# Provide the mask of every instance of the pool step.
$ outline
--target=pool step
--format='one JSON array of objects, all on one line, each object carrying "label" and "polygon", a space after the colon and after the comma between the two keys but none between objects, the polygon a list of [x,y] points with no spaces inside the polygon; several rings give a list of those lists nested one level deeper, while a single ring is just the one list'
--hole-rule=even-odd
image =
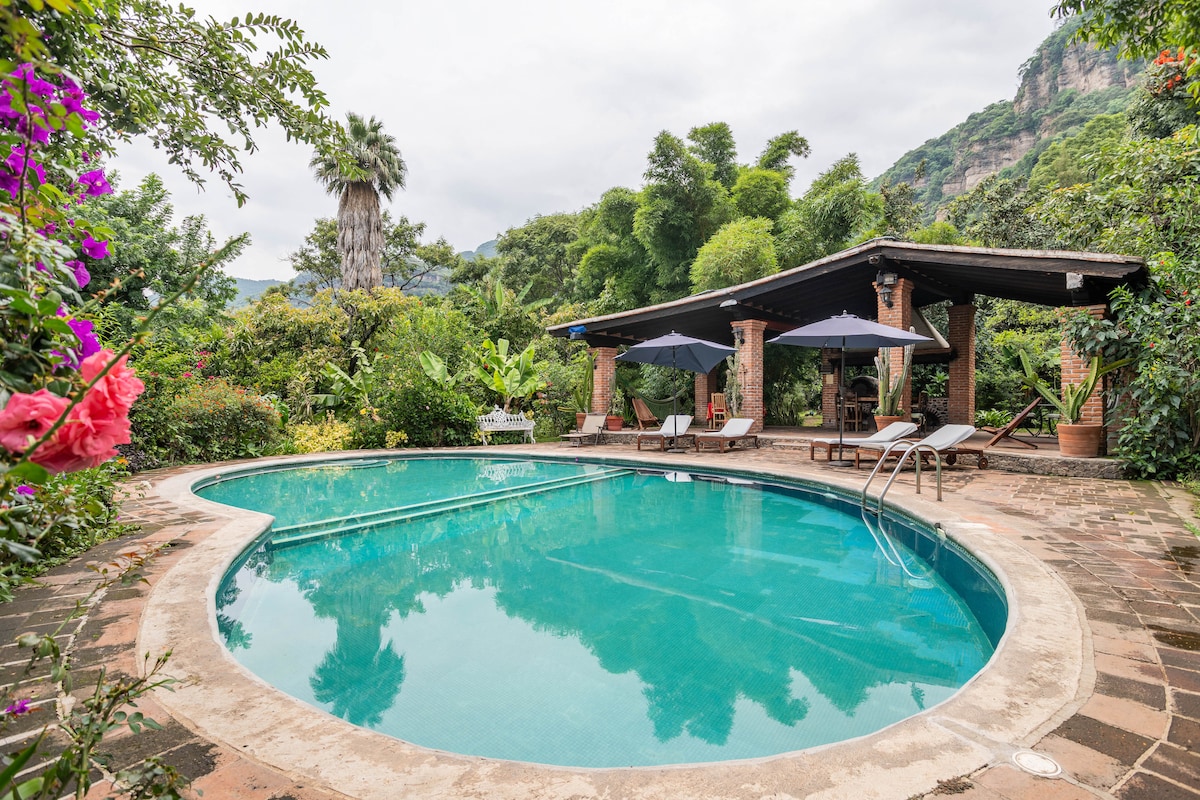
[{"label": "pool step", "polygon": [[275,528],[267,546],[271,550],[353,532],[377,525],[407,522],[416,519],[487,504],[507,499],[538,494],[632,474],[632,469],[610,468],[584,474],[559,478],[511,487],[498,488],[458,497],[422,502],[381,510]]}]

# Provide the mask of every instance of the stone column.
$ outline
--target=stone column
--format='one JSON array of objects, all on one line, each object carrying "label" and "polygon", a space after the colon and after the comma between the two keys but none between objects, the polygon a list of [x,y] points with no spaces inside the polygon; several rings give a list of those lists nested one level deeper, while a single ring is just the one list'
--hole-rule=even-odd
[{"label": "stone column", "polygon": [[963,424],[974,425],[975,411],[975,381],[976,347],[975,308],[973,304],[960,304],[949,307],[949,324],[948,341],[954,353],[949,364],[948,399],[948,422],[952,424]]},{"label": "stone column", "polygon": [[765,412],[763,389],[763,361],[764,333],[768,323],[760,320],[739,320],[731,323],[737,341],[740,332],[741,341],[738,347],[738,359],[739,369],[738,382],[741,389],[742,405],[739,411],[739,417],[754,419],[751,432],[761,432],[764,426]]},{"label": "stone column", "polygon": [[596,413],[607,413],[612,399],[613,379],[615,375],[615,360],[617,353],[617,347],[596,347],[588,349],[594,359],[593,389],[591,403],[591,412]]},{"label": "stone column", "polygon": [[[1064,331],[1060,344],[1061,368],[1062,383],[1080,384],[1087,376],[1091,359],[1086,359],[1075,351]],[[1080,423],[1089,424],[1104,424],[1104,393],[1098,388],[1083,406]],[[1101,319],[1107,314],[1107,306],[1102,304],[1083,307],[1075,310],[1083,310],[1095,319]],[[1060,314],[1068,313],[1073,309],[1060,309]]]},{"label": "stone column", "polygon": [[[877,294],[877,321],[882,324],[891,326],[908,332],[913,323],[913,310],[911,300],[914,285],[908,278],[900,278],[892,288],[891,307],[887,306]],[[903,370],[904,347],[890,348],[890,367],[889,371],[892,385],[897,381]],[[913,411],[911,371],[901,393],[900,408],[905,412]],[[880,285],[875,284],[877,293]]]}]

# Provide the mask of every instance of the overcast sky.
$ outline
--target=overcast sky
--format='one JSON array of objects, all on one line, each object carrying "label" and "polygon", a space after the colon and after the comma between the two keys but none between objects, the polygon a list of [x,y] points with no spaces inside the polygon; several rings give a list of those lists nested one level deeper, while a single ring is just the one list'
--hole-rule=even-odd
[{"label": "overcast sky", "polygon": [[[815,176],[848,152],[858,153],[866,176],[876,177],[904,153],[995,101],[1013,98],[1019,84],[1018,69],[1054,27],[1049,0],[616,0],[587,4],[565,0],[342,0],[191,0],[197,11],[223,19],[254,10],[290,17],[330,53],[314,70],[338,119],[350,111],[379,118],[398,144],[409,169],[407,185],[388,205],[392,213],[427,223],[426,242],[443,235],[459,250],[470,250],[539,214],[580,210],[614,186],[640,187],[654,137],[665,128],[683,139],[692,127],[723,120],[732,127],[741,164],[755,161],[769,137],[795,129],[812,144],[811,158],[798,162],[793,194],[801,194]],[[151,171],[162,175],[172,193],[177,217],[203,213],[219,239],[248,230],[254,243],[229,271],[240,278],[292,278],[286,255],[299,247],[317,217],[336,215],[337,201],[315,184],[307,165],[312,153],[272,130],[260,134],[261,151],[244,158],[247,205],[238,210],[229,191],[214,178],[200,193],[145,142],[123,150],[113,164],[127,189]]]}]

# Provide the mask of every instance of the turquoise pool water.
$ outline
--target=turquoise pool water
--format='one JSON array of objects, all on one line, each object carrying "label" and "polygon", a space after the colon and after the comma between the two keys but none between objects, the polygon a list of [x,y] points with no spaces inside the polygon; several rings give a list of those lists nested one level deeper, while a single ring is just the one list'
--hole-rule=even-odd
[{"label": "turquoise pool water", "polygon": [[1005,626],[1006,604],[992,576],[935,534],[893,519],[884,534],[865,525],[857,507],[820,490],[681,473],[644,472],[612,465],[454,458],[411,458],[258,472],[200,486],[196,493],[210,500],[274,514],[277,524],[226,575],[217,598],[218,624],[226,645],[237,661],[280,690],[349,721],[423,746],[474,755],[569,766],[610,767],[705,762],[766,756],[859,736],[921,711],[949,697],[986,664]]}]

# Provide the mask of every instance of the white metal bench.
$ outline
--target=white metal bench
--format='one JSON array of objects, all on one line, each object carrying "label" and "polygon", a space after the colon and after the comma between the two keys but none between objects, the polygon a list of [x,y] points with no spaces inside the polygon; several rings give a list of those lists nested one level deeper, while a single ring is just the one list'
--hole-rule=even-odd
[{"label": "white metal bench", "polygon": [[531,444],[536,442],[533,435],[534,420],[527,418],[522,414],[505,412],[496,405],[491,413],[477,416],[478,426],[484,443],[488,445],[487,433],[510,431],[523,431]]}]

